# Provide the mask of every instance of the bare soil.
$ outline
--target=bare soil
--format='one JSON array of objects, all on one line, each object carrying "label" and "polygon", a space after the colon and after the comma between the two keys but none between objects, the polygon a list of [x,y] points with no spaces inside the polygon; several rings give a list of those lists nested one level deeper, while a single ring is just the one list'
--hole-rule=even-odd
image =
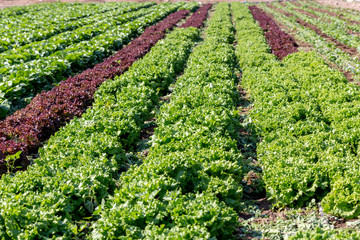
[{"label": "bare soil", "polygon": [[308,8],[314,11],[325,13],[331,16],[336,17],[341,17],[344,15],[340,14],[337,14],[333,12],[329,11],[325,9],[322,9],[314,7],[308,6]]},{"label": "bare soil", "polygon": [[[272,204],[267,198],[260,198],[253,200],[253,204],[255,204],[261,212],[261,216],[257,217],[252,213],[246,212],[241,212],[239,215],[239,222],[242,223],[246,222],[251,225],[253,224],[266,225],[276,224],[280,220],[289,220],[293,219],[293,216],[298,216],[306,217],[311,215],[315,215],[317,219],[322,219],[336,228],[334,229],[339,229],[350,228],[349,223],[354,222],[359,220],[357,219],[351,219],[347,220],[342,218],[338,218],[330,215],[324,215],[321,209],[312,209],[302,208],[294,215],[293,210],[288,208],[280,210],[273,209]],[[254,232],[250,232],[245,235],[247,236],[238,239],[261,239],[254,236]],[[238,234],[244,234],[243,229],[238,228]],[[260,238],[263,239],[268,239],[266,238]]]}]

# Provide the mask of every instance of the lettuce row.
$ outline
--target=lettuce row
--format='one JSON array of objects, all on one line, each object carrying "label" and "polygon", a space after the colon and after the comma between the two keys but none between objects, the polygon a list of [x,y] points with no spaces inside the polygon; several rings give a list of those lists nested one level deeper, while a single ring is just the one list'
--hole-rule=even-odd
[{"label": "lettuce row", "polygon": [[103,5],[99,4],[52,4],[48,9],[44,9],[40,11],[13,17],[0,19],[0,33],[2,37],[0,44],[0,52],[15,48],[31,42],[43,40],[60,33],[78,28],[82,23],[86,23],[88,17],[100,14],[122,6],[136,5],[133,3],[108,3]]},{"label": "lettuce row", "polygon": [[29,14],[28,13],[34,14],[39,11],[48,10],[55,6],[51,5],[53,4],[46,3],[42,3],[44,4],[36,4],[20,6],[16,6],[8,7],[0,9],[0,18],[8,19],[14,17],[12,16],[16,16],[18,18],[22,17],[20,16],[25,14]]},{"label": "lettuce row", "polygon": [[101,217],[95,224],[92,239],[214,239],[219,238],[230,239],[238,223],[236,210],[240,209],[242,190],[240,183],[243,177],[242,156],[237,147],[237,138],[239,127],[239,116],[235,106],[238,98],[234,73],[236,60],[232,43],[233,35],[230,12],[228,3],[220,3],[208,23],[208,27],[205,31],[205,41],[193,50],[184,73],[177,81],[170,102],[163,105],[157,117],[157,126],[149,154],[141,166],[131,167],[129,171],[120,177],[119,186],[112,198],[98,208]]},{"label": "lettuce row", "polygon": [[[51,88],[53,84],[63,80],[64,78],[99,62],[105,57],[113,53],[113,50],[119,49],[133,37],[143,32],[144,28],[158,21],[177,9],[179,7],[184,5],[184,3],[179,2],[174,4],[168,3],[157,5],[150,14],[110,29],[88,41],[84,41],[70,46],[47,57],[41,58],[27,63],[16,65],[17,71],[7,76],[3,76],[3,80],[0,83],[0,118],[3,118],[18,109],[20,109],[27,105],[37,92],[46,89]],[[129,13],[129,18],[132,19],[138,15],[144,15],[140,10],[140,13]]]},{"label": "lettuce row", "polygon": [[[258,157],[262,164],[268,197],[275,201],[277,207],[291,206],[296,207],[303,206],[312,199],[320,200],[325,212],[346,218],[353,218],[360,215],[360,185],[358,180],[360,176],[360,163],[358,155],[359,150],[360,86],[349,84],[343,74],[327,66],[320,56],[313,52],[301,52],[289,55],[281,62],[275,61],[274,56],[269,54],[259,27],[250,18],[250,13],[244,6],[234,3],[233,5],[239,15],[236,21],[238,45],[237,53],[243,73],[242,83],[251,93],[251,97],[255,106],[250,115],[256,129],[262,140],[257,149]],[[257,59],[252,62],[244,60],[252,57]]]},{"label": "lettuce row", "polygon": [[[86,18],[86,22],[82,20],[82,26],[74,30],[65,32],[54,36],[45,40],[35,42],[19,47],[14,48],[0,54],[0,73],[4,75],[9,73],[9,71],[14,72],[14,70],[10,71],[14,67],[13,65],[22,63],[50,55],[54,52],[65,49],[65,48],[78,42],[89,40],[94,37],[116,26],[131,20],[133,18],[143,16],[140,14],[125,14],[143,8],[147,8],[155,4],[153,3],[146,3],[142,4],[134,4],[129,6],[125,6],[100,14]],[[150,11],[150,8],[138,11],[143,13],[144,15]]]},{"label": "lettuce row", "polygon": [[182,68],[199,34],[198,30],[192,28],[176,30],[168,35],[163,41],[158,42],[144,58],[134,63],[128,72],[112,81],[106,82],[100,87],[96,96],[94,107],[90,109],[80,118],[76,118],[53,136],[39,153],[40,157],[35,162],[27,171],[18,173],[13,177],[9,175],[3,176],[0,182],[0,238],[34,239],[40,237],[67,239],[80,234],[83,229],[87,227],[85,220],[89,219],[96,220],[96,216],[92,217],[93,210],[116,188],[115,182],[121,166],[126,160],[125,150],[138,142],[142,125],[151,116],[151,112],[158,103],[158,90],[165,90]]}]

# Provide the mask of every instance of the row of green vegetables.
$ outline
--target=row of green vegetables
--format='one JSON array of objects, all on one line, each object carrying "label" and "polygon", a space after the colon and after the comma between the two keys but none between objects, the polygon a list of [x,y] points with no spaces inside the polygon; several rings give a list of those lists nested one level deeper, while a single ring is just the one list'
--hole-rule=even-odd
[{"label": "row of green vegetables", "polygon": [[[14,9],[24,9],[24,13],[20,15],[9,16],[6,18],[0,18],[0,24],[4,24],[7,23],[11,24],[16,23],[21,23],[22,21],[26,21],[33,20],[38,18],[42,23],[43,19],[47,19],[52,22],[54,22],[54,19],[58,18],[59,21],[64,17],[69,19],[67,20],[72,20],[68,14],[73,14],[73,19],[78,18],[84,17],[92,13],[86,13],[82,11],[86,9],[88,10],[92,9],[95,11],[102,9],[108,8],[111,6],[115,6],[119,3],[109,3],[101,4],[89,3],[91,4],[71,3],[54,2],[52,3],[35,4],[17,7],[0,9],[0,12],[10,12]],[[64,16],[53,16],[54,18],[50,20],[51,12],[59,13],[59,11],[64,11]],[[80,11],[77,14],[76,11],[72,13],[69,12],[76,9]]]},{"label": "row of green vegetables", "polygon": [[128,6],[136,4],[134,3],[109,3],[102,5],[90,5],[86,4],[68,5],[59,5],[47,10],[45,9],[41,11],[37,14],[23,15],[20,17],[15,17],[14,22],[10,19],[2,20],[0,18],[0,33],[2,36],[0,43],[0,52],[16,47],[35,41],[43,40],[60,33],[66,31],[78,28],[80,26],[87,23],[87,17],[100,14],[122,6]]},{"label": "row of green vegetables", "polygon": [[119,187],[113,197],[97,208],[101,218],[95,223],[92,239],[215,239],[230,239],[238,223],[236,210],[240,209],[242,194],[241,181],[243,177],[242,156],[237,147],[237,136],[239,128],[239,116],[236,106],[238,98],[234,69],[236,62],[234,50],[231,44],[234,35],[228,3],[219,3],[208,23],[208,27],[205,31],[205,41],[193,49],[183,75],[178,78],[169,103],[163,104],[157,116],[157,125],[152,146],[147,157],[141,166],[134,166],[121,176],[118,182]]},{"label": "row of green vegetables", "polygon": [[[249,29],[250,23],[243,21],[245,38],[238,28],[238,37],[245,44],[238,44],[238,54],[243,74],[242,84],[251,92],[251,97],[254,102],[254,108],[251,112],[251,117],[256,129],[262,140],[258,147],[258,156],[263,166],[264,178],[269,198],[275,201],[277,207],[292,206],[302,206],[313,199],[320,201],[325,212],[347,218],[357,217],[360,213],[359,159],[358,154],[359,137],[360,87],[349,83],[343,74],[331,68],[314,52],[301,52],[289,55],[281,62],[276,61],[274,56],[270,55],[263,39],[259,44],[259,38],[263,38],[259,27],[253,25],[255,29]],[[253,36],[248,33],[256,31],[258,36]]]},{"label": "row of green vegetables", "polygon": [[[321,58],[314,52],[300,52],[289,55],[281,63],[271,54],[261,29],[255,22],[246,6],[236,3],[232,3],[237,33],[236,38],[238,42],[236,52],[243,75],[242,84],[250,94],[255,107],[250,111],[250,117],[261,140],[257,149],[257,154],[263,168],[265,182],[269,199],[274,201],[276,207],[294,206],[302,206],[313,199],[320,201],[325,212],[344,217],[356,217],[360,214],[359,201],[359,164],[358,153],[359,131],[357,127],[359,123],[359,102],[360,98],[359,87],[347,83],[347,79],[339,72],[328,67]],[[288,239],[342,239],[346,238],[355,239],[360,237],[359,233],[352,233],[345,230],[337,230],[325,231],[319,229],[312,231],[299,232]]]},{"label": "row of green vegetables", "polygon": [[[56,2],[51,4],[40,4],[27,6],[32,7],[37,11],[31,11],[22,15],[4,18],[0,18],[0,24],[2,27],[7,26],[10,28],[1,29],[0,32],[5,33],[11,31],[10,27],[16,26],[16,24],[19,24],[18,28],[13,29],[16,30],[20,30],[22,26],[23,31],[28,31],[33,30],[37,26],[41,27],[41,23],[47,26],[51,26],[56,25],[56,23],[60,24],[64,22],[69,21],[79,20],[83,18],[104,12],[123,6],[129,6],[137,3],[125,2],[97,4],[92,3],[90,4],[70,3],[66,3]],[[63,11],[63,15],[52,15],[62,13]],[[26,23],[33,23],[30,25],[26,25]],[[88,11],[94,11],[92,12],[86,12]],[[35,6],[40,6],[36,8]]]},{"label": "row of green vegetables", "polygon": [[[73,14],[73,18],[85,16],[87,15],[83,11],[83,9],[88,9],[88,10],[92,8],[96,11],[97,8],[107,7],[108,4],[104,5],[86,4],[88,5],[76,3],[70,4],[69,3],[63,4],[58,2],[51,4],[40,4],[24,6],[19,7],[9,8],[0,9],[0,12],[9,12],[13,9],[24,9],[24,13],[20,15],[9,16],[6,18],[0,18],[0,25],[9,24],[13,24],[17,23],[21,24],[22,21],[26,22],[38,18],[40,22],[45,21],[42,19],[49,19],[49,21],[54,21],[49,18],[51,12],[56,11],[53,13],[59,13],[59,11],[64,11],[64,17],[68,17],[68,14]],[[80,11],[77,13],[75,12],[71,13],[68,11],[77,9]],[[1,31],[5,31],[9,29],[1,29]],[[62,16],[54,16],[54,18],[61,17]]]},{"label": "row of green vegetables", "polygon": [[[305,42],[310,43],[316,52],[322,55],[325,60],[334,64],[340,67],[340,68],[353,74],[355,80],[360,80],[360,65],[359,61],[340,49],[333,43],[327,41],[319,35],[314,31],[310,29],[303,26],[297,22],[295,17],[288,17],[274,9],[269,7],[266,5],[261,5],[261,8],[270,13],[274,16],[276,20],[282,23],[290,29],[294,30],[295,37],[299,40]],[[272,5],[279,8],[281,7],[281,4],[273,3]]]},{"label": "row of green vegetables", "polygon": [[[75,118],[52,137],[40,152],[39,157],[31,167],[25,172],[19,172],[14,176],[3,176],[0,182],[0,238],[27,239],[50,238],[69,239],[81,236],[87,232],[86,228],[97,219],[98,210],[94,211],[106,198],[113,193],[117,185],[116,180],[128,161],[126,153],[135,147],[139,140],[140,133],[145,121],[150,118],[155,107],[159,102],[159,94],[167,89],[168,85],[175,80],[176,75],[181,71],[190,53],[192,47],[198,39],[199,30],[192,28],[174,30],[163,40],[157,43],[147,55],[133,64],[127,72],[114,80],[104,83],[97,91],[93,108],[88,109],[82,118]],[[117,222],[112,224],[117,225],[122,223]]]},{"label": "row of green vegetables", "polygon": [[[125,44],[130,41],[132,37],[136,36],[144,31],[144,28],[158,21],[185,4],[179,2],[174,4],[166,3],[154,6],[149,14],[142,16],[144,10],[140,10],[140,12],[128,13],[126,17],[128,22],[114,27],[88,41],[84,41],[71,45],[65,49],[54,53],[49,56],[25,63],[13,66],[12,73],[6,76],[2,76],[2,81],[0,81],[0,118],[3,118],[18,109],[22,108],[28,104],[35,94],[42,90],[52,88],[54,84],[58,83],[65,78],[93,65],[101,61],[104,57],[108,56]],[[143,17],[135,18],[139,15]]]},{"label": "row of green vegetables", "polygon": [[155,5],[154,3],[144,3],[142,4],[135,4],[123,7],[90,17],[86,18],[86,25],[83,26],[72,31],[67,31],[44,40],[27,44],[23,46],[14,48],[0,54],[0,74],[5,75],[12,74],[19,69],[23,69],[15,65],[18,64],[48,56],[56,51],[63,50],[67,47],[83,41],[87,41],[96,36],[127,22],[149,13],[154,10],[148,7]]},{"label": "row of green vegetables", "polygon": [[360,37],[355,34],[349,34],[348,30],[350,29],[357,32],[360,32],[360,26],[355,24],[347,25],[345,21],[334,17],[330,21],[326,21],[326,18],[328,18],[328,14],[314,11],[306,7],[301,7],[302,10],[318,15],[323,17],[315,18],[311,17],[307,15],[296,10],[300,7],[291,3],[286,3],[286,7],[279,5],[289,12],[303,20],[318,27],[321,31],[325,33],[343,43],[351,47],[357,48],[360,52]]},{"label": "row of green vegetables", "polygon": [[50,4],[46,3],[42,4],[36,4],[21,6],[16,6],[8,7],[0,9],[0,18],[8,19],[9,18],[13,16],[22,17],[19,15],[22,15],[28,13],[34,14],[36,12],[41,10],[50,9]]}]

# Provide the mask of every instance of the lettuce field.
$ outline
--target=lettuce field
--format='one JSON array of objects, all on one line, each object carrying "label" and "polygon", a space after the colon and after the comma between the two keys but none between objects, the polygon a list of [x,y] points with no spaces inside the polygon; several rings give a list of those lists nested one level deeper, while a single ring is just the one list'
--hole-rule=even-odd
[{"label": "lettuce field", "polygon": [[307,0],[264,3],[231,2],[211,3],[187,2],[168,2],[48,3],[0,9],[0,239],[299,239],[360,239],[360,11],[331,7]]}]

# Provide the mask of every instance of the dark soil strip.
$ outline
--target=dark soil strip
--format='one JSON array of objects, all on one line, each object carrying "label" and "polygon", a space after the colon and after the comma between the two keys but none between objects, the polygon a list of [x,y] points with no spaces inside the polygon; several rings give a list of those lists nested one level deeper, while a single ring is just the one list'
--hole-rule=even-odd
[{"label": "dark soil strip", "polygon": [[[263,186],[263,181],[261,177],[262,169],[257,159],[257,153],[256,155],[257,146],[260,140],[256,135],[256,133],[252,130],[254,129],[252,124],[243,127],[239,131],[239,135],[237,143],[238,148],[241,152],[245,162],[246,166],[246,174],[243,180],[244,194],[244,199],[249,200],[254,200],[265,197],[266,195],[265,189],[260,186]],[[239,84],[237,87],[239,95],[239,101],[237,106],[239,110],[240,120],[243,124],[247,118],[252,107],[250,101],[249,96],[246,92],[241,86],[241,76],[239,76]]]},{"label": "dark soil strip", "polygon": [[144,126],[141,131],[140,135],[140,139],[138,143],[137,144],[137,151],[135,156],[138,158],[144,159],[145,158],[148,156],[150,145],[151,147],[150,141],[155,132],[155,130],[158,126],[156,124],[156,118],[154,117],[144,124]]},{"label": "dark soil strip", "polygon": [[337,17],[343,20],[350,22],[350,23],[359,25],[360,23],[360,21],[357,21],[345,18],[343,15],[344,14],[339,14],[323,9],[312,7],[309,6],[308,8],[314,11],[322,12],[334,17]]},{"label": "dark soil strip", "polygon": [[[262,177],[262,169],[259,162],[257,160],[257,146],[260,140],[255,133],[253,123],[250,124],[242,125],[238,135],[237,144],[238,149],[241,151],[244,160],[245,170],[246,174],[242,180],[243,190],[243,200],[251,202],[251,205],[262,200],[266,196],[266,192]],[[239,96],[237,106],[239,113],[241,123],[244,123],[248,117],[252,107],[249,95],[241,85],[242,74],[239,66],[236,66],[235,71],[238,81],[237,89]],[[253,232],[246,227],[242,226],[236,229],[237,239],[255,239]],[[240,223],[252,217],[254,217],[248,212],[242,211],[238,213]],[[235,41],[233,44],[235,49],[238,43]],[[270,209],[271,205],[267,200],[263,200],[270,204],[267,209]],[[235,28],[234,20],[232,17],[232,22]]]},{"label": "dark soil strip", "polygon": [[5,158],[9,155],[22,151],[20,158],[15,164],[24,170],[30,163],[28,159],[28,155],[36,153],[46,140],[62,126],[71,120],[75,116],[80,117],[87,107],[91,106],[94,99],[94,94],[96,90],[105,80],[110,79],[125,72],[135,61],[143,56],[161,39],[165,36],[167,30],[172,29],[180,20],[185,18],[189,14],[190,10],[182,10],[170,15],[156,25],[146,29],[142,35],[133,41],[114,55],[108,58],[102,63],[62,82],[52,90],[47,92],[43,92],[35,97],[27,107],[6,118],[4,121],[0,122],[0,175],[8,171]]},{"label": "dark soil strip", "polygon": [[[143,140],[149,140],[150,138],[154,133],[156,127],[157,127],[155,123],[156,121],[156,118],[153,118],[148,122],[151,123],[151,124],[148,124],[141,130],[140,139]],[[154,123],[153,125],[152,123]]]},{"label": "dark soil strip", "polygon": [[264,11],[255,6],[248,6],[251,12],[254,17],[254,19],[258,21],[262,29],[264,30],[267,41],[271,48],[273,54],[281,60],[286,56],[297,51],[298,46],[293,38],[289,35],[280,29],[274,21],[273,19],[266,15]]},{"label": "dark soil strip", "polygon": [[[238,133],[239,133],[237,141],[237,147],[241,152],[247,167],[245,176],[243,180],[244,194],[244,199],[256,199],[265,197],[266,193],[265,188],[259,187],[263,182],[260,175],[261,175],[262,169],[257,161],[257,157],[256,150],[260,139],[258,138],[253,130],[254,129],[252,124],[245,125],[247,126],[242,126]],[[237,104],[237,107],[239,111],[240,118],[240,122],[244,123],[249,114],[250,109],[251,111],[252,105],[249,96],[245,89],[241,87],[242,72],[238,65],[235,68],[235,73],[237,77],[237,86],[236,86],[239,96]],[[237,43],[235,39],[232,45],[236,52]],[[235,29],[235,23],[234,18],[232,12],[232,23]],[[236,29],[234,33],[236,36]]]}]

